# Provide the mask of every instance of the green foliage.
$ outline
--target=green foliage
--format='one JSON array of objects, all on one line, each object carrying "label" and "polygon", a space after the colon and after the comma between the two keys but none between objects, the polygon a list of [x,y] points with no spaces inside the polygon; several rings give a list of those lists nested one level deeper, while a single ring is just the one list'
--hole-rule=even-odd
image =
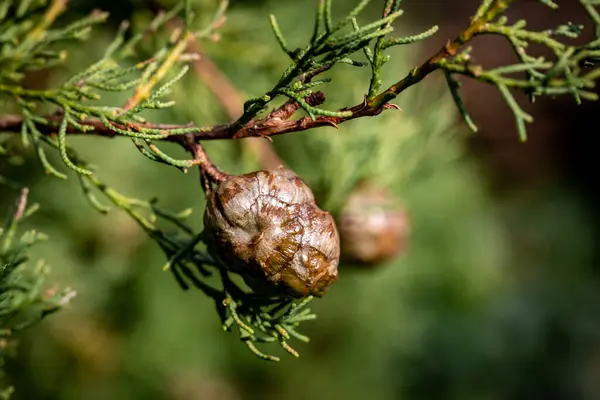
[{"label": "green foliage", "polygon": [[[367,7],[371,0],[363,0],[341,20],[334,23],[331,13],[332,0],[319,1],[313,33],[309,44],[303,48],[293,49],[289,48],[274,15],[270,16],[271,27],[281,48],[290,58],[292,63],[285,71],[275,86],[262,96],[250,99],[244,103],[244,113],[233,126],[241,127],[257,115],[265,106],[279,95],[283,95],[297,102],[313,120],[318,115],[322,116],[347,118],[354,114],[350,111],[330,111],[307,104],[303,99],[312,92],[313,88],[330,81],[326,79],[312,82],[313,78],[332,68],[337,63],[360,67],[365,67],[366,63],[348,58],[359,50],[364,50],[373,72],[369,96],[375,93],[382,83],[379,77],[380,69],[387,59],[382,55],[384,49],[396,45],[412,43],[428,37],[436,31],[435,27],[422,34],[410,37],[387,39],[386,36],[393,31],[392,22],[404,13],[399,9],[400,1],[386,1],[382,19],[359,27],[356,17]],[[375,39],[375,51],[370,50],[368,46]]]},{"label": "green foliage", "polygon": [[[294,302],[287,298],[263,298],[247,293],[231,280],[227,272],[206,253],[195,248],[203,238],[202,233],[196,234],[191,226],[186,223],[186,219],[190,217],[192,210],[188,209],[175,213],[159,208],[156,199],[147,202],[124,196],[95,178],[91,178],[91,183],[117,206],[128,213],[162,249],[168,260],[162,269],[171,271],[182,288],[186,290],[192,285],[198,288],[207,296],[213,299],[224,330],[229,332],[235,327],[241,339],[253,353],[266,360],[279,361],[278,357],[265,354],[256,348],[255,343],[263,343],[278,342],[286,351],[297,357],[298,353],[286,343],[291,337],[305,342],[309,339],[295,330],[301,322],[311,320],[317,317],[305,306],[313,299],[309,297],[299,302]],[[217,267],[223,288],[215,288],[204,281],[214,274],[205,267]],[[164,221],[171,226],[165,229],[159,225]]]},{"label": "green foliage", "polygon": [[[176,64],[188,58],[184,53],[189,33],[188,29],[181,30],[163,47],[146,60],[130,65],[126,63],[134,53],[135,48],[148,32],[154,32],[160,28],[183,8],[179,6],[168,13],[160,14],[149,25],[146,32],[140,32],[126,41],[123,39],[129,24],[123,22],[115,39],[107,48],[102,58],[66,81],[58,87],[47,90],[27,90],[17,84],[7,84],[1,81],[18,82],[30,68],[48,68],[56,62],[65,62],[65,53],[47,53],[47,48],[55,42],[63,40],[86,40],[92,25],[106,20],[107,13],[94,12],[89,16],[63,28],[50,30],[51,25],[66,7],[66,0],[57,0],[49,4],[43,15],[37,15],[35,7],[18,7],[16,17],[23,18],[18,24],[4,13],[8,45],[2,57],[4,67],[0,80],[0,91],[13,96],[20,106],[23,119],[21,131],[24,144],[33,143],[39,157],[47,172],[64,179],[65,175],[48,163],[43,146],[45,144],[57,149],[65,165],[80,175],[89,177],[92,173],[82,160],[74,162],[72,153],[67,146],[67,131],[70,127],[76,132],[84,133],[92,131],[94,127],[77,122],[94,117],[111,132],[131,138],[141,153],[154,161],[163,162],[181,168],[192,167],[192,162],[172,159],[150,143],[152,139],[162,139],[166,136],[163,128],[149,128],[138,125],[145,120],[137,115],[145,110],[158,109],[171,106],[173,102],[164,102],[160,100],[187,70],[186,65],[173,77],[165,81],[165,77]],[[129,91],[135,88],[135,95],[123,108],[92,104],[100,100],[102,92],[118,92]],[[52,104],[59,107],[53,118],[43,118],[32,114],[39,102]],[[169,131],[169,135],[178,135],[190,132],[191,128],[182,128]],[[52,138],[42,132],[42,128],[57,133],[57,138]],[[27,27],[33,22],[37,27],[28,32]],[[197,35],[207,35],[212,33],[208,30]],[[13,48],[9,43],[18,43]],[[24,58],[32,61],[20,61]]]},{"label": "green foliage", "polygon": [[[33,230],[26,231],[18,237],[20,225],[34,214],[38,208],[37,204],[27,207],[28,189],[24,189],[0,232],[0,367],[4,366],[5,358],[13,354],[16,345],[15,338],[21,331],[33,325],[45,317],[55,312],[68,303],[75,293],[68,289],[44,288],[44,279],[48,273],[48,266],[41,260],[32,267],[28,262],[30,247],[41,241],[46,240],[46,236]],[[7,399],[13,391],[12,387],[0,390],[0,398]]]},{"label": "green foliage", "polygon": [[[509,42],[518,58],[520,63],[487,69],[473,62],[470,47],[437,61],[437,65],[444,70],[448,86],[459,109],[469,127],[476,132],[477,128],[468,114],[458,91],[460,85],[455,76],[465,76],[496,86],[515,115],[520,140],[526,140],[526,123],[533,123],[533,117],[523,110],[510,90],[518,90],[528,95],[532,102],[539,96],[572,95],[578,104],[584,100],[598,100],[598,96],[593,90],[596,81],[600,76],[600,69],[594,67],[600,54],[600,19],[594,5],[600,4],[594,1],[580,0],[595,25],[595,38],[580,45],[572,45],[562,42],[561,39],[575,39],[582,33],[584,26],[570,23],[541,31],[535,31],[527,29],[527,21],[520,19],[509,25],[508,18],[501,13],[510,2],[484,1],[473,18],[481,21],[474,30],[473,36],[488,35],[498,35],[503,37]],[[550,50],[554,58],[549,60],[544,57],[530,54],[527,50],[533,45],[540,45]],[[554,9],[559,9],[555,2],[543,0],[543,4]]]}]

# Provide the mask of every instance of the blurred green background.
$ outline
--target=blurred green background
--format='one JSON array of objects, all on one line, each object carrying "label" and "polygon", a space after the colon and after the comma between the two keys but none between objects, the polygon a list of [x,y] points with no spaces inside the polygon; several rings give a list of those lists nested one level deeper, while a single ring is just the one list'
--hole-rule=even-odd
[{"label": "blurred green background", "polygon": [[[255,399],[600,399],[600,287],[595,203],[580,188],[588,183],[585,177],[558,174],[517,184],[507,178],[500,187],[490,152],[479,152],[460,125],[442,81],[434,78],[402,95],[396,103],[404,110],[342,125],[338,131],[325,128],[275,138],[278,154],[309,183],[322,184],[321,175],[333,186],[342,182],[366,153],[360,143],[370,138],[389,153],[371,153],[373,179],[390,188],[410,213],[412,234],[408,251],[389,265],[367,271],[340,265],[340,278],[325,298],[312,303],[319,319],[304,324],[302,331],[312,337],[309,345],[294,343],[301,356],[298,360],[283,354],[280,364],[265,363],[252,355],[233,333],[223,333],[212,302],[196,290],[183,291],[170,274],[161,270],[165,256],[125,214],[115,208],[105,217],[89,207],[73,175],[65,182],[45,176],[34,157],[27,155],[19,168],[0,157],[0,173],[31,188],[31,198],[43,207],[31,224],[51,238],[33,251],[52,266],[51,283],[72,286],[78,293],[71,306],[21,336],[18,356],[8,361],[7,377],[17,388],[14,399],[64,400],[133,399],[212,400]],[[204,49],[245,96],[263,94],[288,64],[269,29],[267,14],[274,13],[292,44],[303,45],[311,33],[315,1],[232,1],[220,42],[204,44]],[[204,201],[195,172],[186,173],[145,160],[127,140],[79,137],[71,141],[81,154],[96,164],[101,178],[126,195],[147,199],[157,196],[162,206],[176,211],[192,206],[194,227],[200,228]],[[121,19],[132,19],[138,30],[153,15],[146,1],[80,1],[71,2],[71,18],[98,7],[112,11],[108,25],[95,30],[88,44],[73,47],[67,66],[33,78],[48,86],[97,59]],[[178,105],[151,117],[162,122],[210,124],[228,121],[210,92],[190,72],[172,94]],[[335,79],[326,88],[329,108],[359,103],[368,84],[369,71],[337,66],[329,75]],[[228,173],[248,172],[259,168],[242,142],[207,142],[207,152]],[[400,19],[398,30],[411,33],[429,28],[429,23],[465,25],[470,9],[457,22],[445,15],[443,6],[431,1],[431,11],[418,7]],[[398,79],[425,56],[426,48],[417,45],[393,51],[384,85]],[[518,142],[512,119],[506,117],[500,125],[504,141]],[[209,17],[217,2],[204,0],[194,2],[200,20]],[[18,193],[0,185],[0,208],[6,211]],[[338,0],[334,15],[340,15],[355,2]],[[376,17],[380,6],[375,0],[363,18]],[[486,96],[469,98],[485,110]],[[536,146],[522,143],[517,158]],[[124,99],[108,96],[106,101],[118,104]],[[485,112],[483,116],[481,137],[486,138]],[[173,154],[182,155],[178,148],[165,146]],[[432,38],[436,46],[447,37]]]}]

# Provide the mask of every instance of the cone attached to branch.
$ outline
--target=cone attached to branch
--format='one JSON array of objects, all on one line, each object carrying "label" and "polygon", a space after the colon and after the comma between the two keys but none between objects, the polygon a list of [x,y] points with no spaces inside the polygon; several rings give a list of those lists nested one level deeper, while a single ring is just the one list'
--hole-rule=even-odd
[{"label": "cone attached to branch", "polygon": [[296,174],[289,170],[282,168],[273,170],[263,170],[244,175],[232,176],[218,185],[216,189],[208,195],[204,218],[207,248],[211,255],[230,271],[239,274],[255,293],[270,295],[288,295],[294,297],[302,297],[310,295],[322,296],[331,284],[337,280],[340,251],[339,235],[332,215],[317,206],[312,191]]}]

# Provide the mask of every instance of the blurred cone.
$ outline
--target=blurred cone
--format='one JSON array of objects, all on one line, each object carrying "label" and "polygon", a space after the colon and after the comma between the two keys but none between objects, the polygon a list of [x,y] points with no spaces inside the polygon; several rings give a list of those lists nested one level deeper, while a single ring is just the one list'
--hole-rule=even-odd
[{"label": "blurred cone", "polygon": [[387,190],[367,184],[360,184],[348,198],[337,218],[338,227],[341,241],[341,258],[347,262],[353,263],[368,267],[375,267],[392,259],[407,248],[410,231],[409,218],[405,209]]}]

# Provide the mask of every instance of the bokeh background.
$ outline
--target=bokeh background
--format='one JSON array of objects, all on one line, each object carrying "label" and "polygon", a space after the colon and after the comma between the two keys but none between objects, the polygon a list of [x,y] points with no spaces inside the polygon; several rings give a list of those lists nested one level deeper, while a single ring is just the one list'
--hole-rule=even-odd
[{"label": "bokeh background", "polygon": [[[32,199],[43,207],[31,224],[51,238],[33,251],[52,266],[51,283],[72,286],[78,293],[71,306],[21,336],[18,355],[7,364],[7,377],[17,388],[14,399],[58,400],[133,399],[196,400],[267,399],[600,399],[600,294],[596,159],[593,155],[598,103],[575,107],[569,99],[543,100],[525,107],[537,117],[526,143],[519,143],[511,113],[493,88],[465,81],[464,97],[481,131],[475,135],[464,131],[440,77],[434,77],[404,93],[397,101],[403,111],[341,125],[339,132],[326,128],[275,138],[280,157],[310,183],[326,173],[334,183],[353,169],[362,147],[354,145],[368,135],[376,138],[381,147],[396,150],[391,156],[373,152],[370,157],[383,160],[373,171],[373,180],[386,185],[408,210],[413,230],[408,251],[389,264],[368,271],[340,265],[340,278],[325,298],[312,303],[320,318],[304,324],[303,331],[311,337],[311,344],[296,344],[300,359],[284,356],[279,364],[266,363],[253,356],[233,333],[222,333],[212,302],[196,290],[183,291],[170,274],[161,271],[165,256],[124,213],[115,209],[103,217],[87,204],[73,175],[66,183],[46,176],[34,158],[25,154],[19,167],[0,157],[0,173],[30,187]],[[233,1],[219,43],[207,43],[202,48],[245,97],[264,93],[288,64],[269,29],[267,15],[274,12],[292,44],[302,45],[311,34],[315,0],[269,1]],[[193,207],[192,223],[200,229],[204,201],[195,173],[184,174],[143,158],[127,140],[80,137],[72,141],[81,154],[98,165],[100,177],[125,194],[145,199],[157,196],[163,207],[178,210]],[[475,0],[407,1],[396,29],[413,34],[438,23],[441,32],[422,44],[393,50],[385,83],[392,83],[463,27],[479,2]],[[31,86],[51,85],[96,60],[121,20],[130,18],[140,30],[156,8],[173,2],[73,0],[68,17],[72,19],[97,7],[112,12],[108,25],[96,29],[87,45],[72,48],[67,66],[29,77]],[[200,80],[189,74],[173,93],[178,105],[153,117],[162,122],[220,123],[229,119]],[[588,22],[575,1],[558,1],[562,12],[547,11],[533,1],[523,1],[511,10],[510,18],[527,17],[535,29],[567,22]],[[330,106],[357,104],[368,85],[368,72],[340,67],[330,72],[335,81],[327,86]],[[247,172],[259,167],[242,142],[210,142],[206,150],[227,172]],[[476,57],[487,67],[512,61],[510,48],[494,40],[476,44]],[[6,211],[18,193],[0,185],[0,208]],[[194,1],[199,18],[208,17],[216,1]],[[355,2],[336,0],[334,15],[340,15]],[[376,18],[380,5],[374,0],[363,18]],[[106,101],[120,104],[123,99],[109,96]]]}]

